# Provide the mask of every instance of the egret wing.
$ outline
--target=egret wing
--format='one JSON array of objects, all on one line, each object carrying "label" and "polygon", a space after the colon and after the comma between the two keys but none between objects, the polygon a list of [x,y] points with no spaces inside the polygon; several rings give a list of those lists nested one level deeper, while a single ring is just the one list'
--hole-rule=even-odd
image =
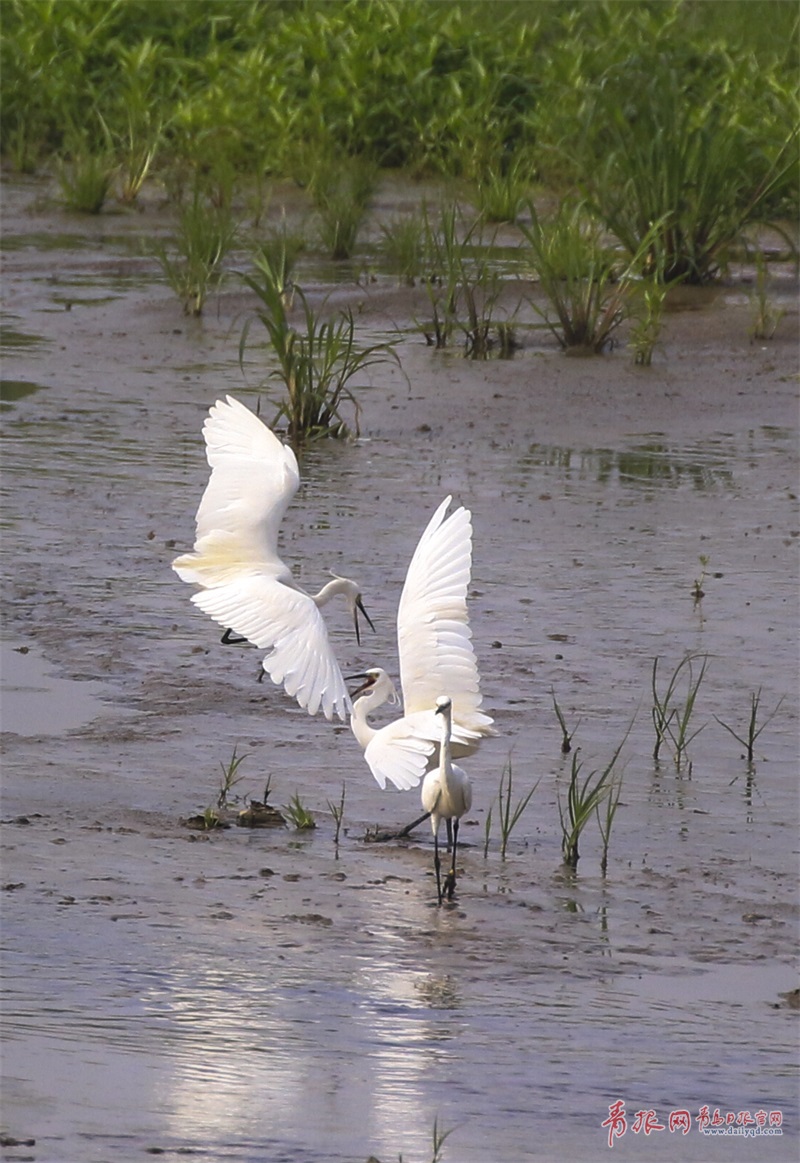
[{"label": "egret wing", "polygon": [[252,561],[274,561],[277,557],[278,531],[285,512],[299,485],[299,473],[295,454],[254,413],[233,397],[227,396],[226,401],[219,400],[212,406],[203,427],[207,459],[212,471],[196,515],[198,541],[212,531],[224,530],[238,539],[241,556]]},{"label": "egret wing", "polygon": [[[401,790],[407,790],[419,784],[434,759],[438,759],[441,734],[441,725],[432,710],[425,710],[405,715],[377,731],[365,749],[365,757],[378,784],[384,789],[388,780]],[[489,716],[481,715],[487,725],[469,728],[453,723],[451,745],[456,754],[472,754],[483,734],[488,734]]]},{"label": "egret wing", "polygon": [[388,779],[399,790],[409,790],[420,783],[429,765],[430,758],[436,746],[436,742],[416,733],[408,720],[401,718],[378,730],[365,749],[365,758],[374,777],[383,790]]},{"label": "egret wing", "polygon": [[479,734],[487,734],[492,720],[479,710],[481,703],[479,675],[468,622],[467,592],[471,574],[472,534],[471,513],[462,507],[445,516],[452,498],[448,496],[437,509],[421,537],[409,566],[398,609],[398,646],[405,715],[433,708],[439,695],[448,695],[453,701],[454,738],[459,726],[481,728]]},{"label": "egret wing", "polygon": [[336,713],[343,722],[352,708],[340,668],[333,652],[323,618],[312,598],[269,575],[254,573],[232,577],[226,582],[193,594],[192,601],[219,624],[230,628],[259,647],[271,649],[263,661],[264,668],[277,685],[283,685],[287,693],[312,715],[321,709],[329,721]]}]

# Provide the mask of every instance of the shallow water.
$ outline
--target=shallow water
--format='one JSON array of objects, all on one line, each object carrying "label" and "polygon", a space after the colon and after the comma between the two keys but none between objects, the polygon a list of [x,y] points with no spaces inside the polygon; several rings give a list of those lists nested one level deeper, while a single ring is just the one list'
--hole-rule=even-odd
[{"label": "shallow water", "polygon": [[[257,652],[219,648],[217,630],[195,611],[168,562],[193,539],[193,515],[207,475],[199,429],[210,402],[227,391],[254,403],[258,353],[251,351],[245,384],[236,354],[246,300],[232,292],[212,301],[203,320],[184,320],[164,287],[131,256],[130,220],[115,221],[103,248],[58,245],[58,215],[30,223],[27,186],[8,191],[5,326],[38,341],[6,345],[3,378],[41,387],[4,397],[3,464],[6,629],[11,663],[35,666],[32,678],[4,668],[3,732],[4,1133],[37,1145],[15,1150],[43,1162],[141,1158],[148,1149],[212,1160],[429,1160],[433,1125],[451,1132],[442,1156],[457,1163],[599,1158],[607,1149],[609,1106],[623,1099],[629,1123],[613,1150],[625,1159],[732,1159],[731,1142],[699,1133],[698,1110],[782,1112],[782,1136],[749,1138],[741,1159],[794,1160],[798,1147],[797,1020],[780,995],[797,987],[797,566],[796,307],[771,345],[749,345],[737,288],[670,318],[662,357],[645,373],[621,351],[600,360],[566,360],[539,339],[510,362],[477,363],[430,350],[408,332],[399,348],[403,371],[377,367],[362,394],[362,440],[313,449],[283,531],[284,554],[304,583],[315,587],[329,567],[359,579],[378,633],[357,649],[340,610],[330,618],[345,670],[395,663],[392,622],[407,563],[428,515],[448,491],[473,510],[475,546],[471,612],[487,703],[502,733],[469,762],[475,793],[456,908],[432,906],[431,848],[424,828],[410,845],[364,845],[364,828],[405,823],[418,799],[379,792],[348,730],[309,718],[275,688],[256,684]],[[558,806],[568,778],[551,691],[567,717],[586,772],[605,766],[626,732],[623,793],[604,879],[596,829],[586,834],[576,875],[561,866]],[[319,818],[316,831],[191,833],[180,820],[212,803],[234,745],[248,754],[237,793],[259,796],[269,775],[278,805],[297,793]],[[651,757],[650,680],[656,655],[664,683],[688,650],[707,657],[687,767]],[[509,757],[518,795],[540,781],[502,862],[496,832],[484,860],[484,822]],[[413,294],[385,281],[352,289],[373,336],[414,318]],[[752,769],[716,716],[742,733],[755,690],[765,718],[784,700],[758,741]],[[635,1112],[654,1109],[660,1122],[687,1108],[692,1131],[634,1131]],[[345,836],[336,851],[327,800],[337,800],[346,780]],[[701,602],[691,596],[701,554],[708,558]]]}]

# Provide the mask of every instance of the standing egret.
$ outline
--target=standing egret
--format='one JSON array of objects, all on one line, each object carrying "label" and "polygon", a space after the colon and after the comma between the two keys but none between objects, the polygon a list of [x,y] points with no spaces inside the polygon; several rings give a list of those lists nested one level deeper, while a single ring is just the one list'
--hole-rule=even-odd
[{"label": "standing egret", "polygon": [[[439,765],[426,774],[422,786],[421,798],[423,806],[430,816],[434,840],[434,863],[437,885],[438,903],[442,905],[443,895],[452,900],[456,882],[456,854],[460,818],[471,808],[472,792],[469,778],[463,769],[452,763],[451,751],[452,705],[450,698],[439,696],[434,714],[441,716],[441,735]],[[446,821],[448,848],[452,849],[451,866],[445,879],[444,892],[441,881],[438,835],[441,819]]]},{"label": "standing egret", "polygon": [[339,594],[343,595],[351,612],[359,639],[358,612],[362,613],[371,627],[356,582],[335,575],[315,596],[302,590],[277,552],[278,529],[286,510],[300,483],[296,457],[255,414],[230,395],[225,402],[217,400],[204,423],[203,432],[211,475],[197,511],[195,551],[175,558],[171,566],[182,580],[203,587],[191,597],[194,604],[227,629],[223,640],[230,641],[231,630],[261,648],[271,648],[262,665],[268,675],[313,716],[321,708],[329,721],[335,712],[344,722],[352,705],[319,609]]},{"label": "standing egret", "polygon": [[466,600],[471,570],[471,513],[462,507],[445,516],[452,499],[449,495],[438,507],[422,535],[410,563],[400,599],[397,618],[398,646],[404,715],[380,729],[372,728],[367,717],[385,702],[400,703],[394,684],[384,669],[372,668],[352,678],[365,680],[355,692],[350,726],[380,787],[385,788],[387,779],[402,791],[416,786],[434,763],[441,730],[433,707],[441,691],[448,691],[452,704],[452,752],[457,758],[474,752],[483,737],[494,735],[491,718],[481,711],[480,680],[469,626]]}]

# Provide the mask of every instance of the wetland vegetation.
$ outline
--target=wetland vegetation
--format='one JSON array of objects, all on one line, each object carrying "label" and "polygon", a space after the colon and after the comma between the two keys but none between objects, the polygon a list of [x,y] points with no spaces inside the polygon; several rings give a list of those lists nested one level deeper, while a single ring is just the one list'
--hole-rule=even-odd
[{"label": "wetland vegetation", "polygon": [[[352,313],[319,314],[291,284],[289,267],[267,281],[281,293],[272,305],[264,301],[270,247],[283,241],[283,256],[306,249],[371,271],[376,261],[428,294],[418,329],[433,348],[447,347],[460,335],[466,357],[511,357],[520,343],[520,312],[525,304],[565,351],[598,355],[616,344],[619,325],[630,322],[629,348],[635,362],[648,367],[658,342],[666,290],[677,282],[704,284],[719,278],[733,252],[750,246],[760,264],[753,335],[770,338],[779,320],[767,297],[767,264],[752,232],[769,224],[793,253],[798,200],[797,18],[793,6],[773,0],[642,0],[638,3],[518,0],[433,3],[428,0],[288,2],[284,0],[8,0],[4,5],[2,136],[5,164],[15,170],[57,175],[63,207],[96,215],[114,199],[119,207],[134,207],[151,179],[175,217],[172,237],[154,241],[151,250],[187,314],[201,315],[208,294],[221,284],[235,246],[252,261],[244,280],[267,307],[261,314],[289,394],[279,408],[293,443],[357,431],[358,411],[348,380],[373,362],[374,348],[361,354]],[[400,172],[439,187],[439,207],[419,206],[372,225],[383,241],[362,242],[382,177]],[[511,268],[494,245],[499,222],[516,252]],[[289,237],[286,204],[303,206],[303,229]],[[347,365],[341,374],[328,366],[334,345]],[[355,407],[355,423],[344,423],[343,402]],[[297,329],[288,317],[294,303],[302,313]]]}]

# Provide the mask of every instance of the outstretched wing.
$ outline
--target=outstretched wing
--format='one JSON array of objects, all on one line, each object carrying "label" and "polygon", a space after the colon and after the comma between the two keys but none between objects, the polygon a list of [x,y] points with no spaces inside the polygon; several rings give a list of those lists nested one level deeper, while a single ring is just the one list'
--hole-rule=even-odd
[{"label": "outstretched wing", "polygon": [[[410,563],[400,600],[397,622],[401,680],[406,718],[418,712],[434,710],[438,696],[447,695],[452,699],[454,740],[460,728],[490,734],[491,718],[480,711],[481,700],[479,674],[468,622],[467,592],[471,574],[472,530],[470,512],[462,506],[446,517],[451,500],[449,495],[437,509],[421,537]],[[438,740],[438,731],[434,731],[433,738]]]},{"label": "outstretched wing", "polygon": [[259,647],[271,649],[262,662],[269,676],[313,716],[321,709],[329,721],[336,713],[344,722],[352,707],[341,671],[332,650],[322,615],[310,596],[267,575],[252,574],[235,576],[227,583],[202,590],[191,597],[194,603],[222,626],[229,627]]},{"label": "outstretched wing", "polygon": [[191,600],[217,622],[270,652],[263,661],[266,672],[313,715],[321,708],[329,720],[335,712],[344,721],[352,706],[320,612],[313,599],[297,587],[277,551],[278,531],[285,512],[300,483],[296,457],[245,405],[230,396],[211,407],[203,429],[211,475],[197,512],[197,535],[193,552],[175,558],[171,566],[184,581],[205,587]]},{"label": "outstretched wing", "polygon": [[[211,475],[196,514],[197,531],[194,555],[188,554],[177,559],[172,565],[183,579],[207,586],[215,584],[212,559],[203,561],[203,541],[210,535],[224,532],[227,536],[227,558],[234,558],[242,565],[265,567],[278,574],[289,574],[277,553],[278,531],[285,512],[299,485],[299,473],[296,458],[291,448],[283,444],[257,416],[232,396],[216,401],[204,423],[203,432]],[[197,567],[197,576],[192,576],[192,567]]]},{"label": "outstretched wing", "polygon": [[[401,790],[408,790],[418,785],[438,754],[442,726],[431,709],[405,715],[377,731],[365,749],[365,757],[378,784],[384,789],[388,780]],[[483,736],[493,734],[491,717],[481,713],[476,718],[474,728],[466,728],[455,723],[452,728],[451,745],[454,754],[460,756],[472,754]]]},{"label": "outstretched wing", "polygon": [[408,790],[418,785],[426,771],[436,743],[422,735],[417,734],[407,719],[401,718],[378,730],[365,749],[365,758],[375,779],[381,788],[385,788],[387,780],[400,790]]}]

